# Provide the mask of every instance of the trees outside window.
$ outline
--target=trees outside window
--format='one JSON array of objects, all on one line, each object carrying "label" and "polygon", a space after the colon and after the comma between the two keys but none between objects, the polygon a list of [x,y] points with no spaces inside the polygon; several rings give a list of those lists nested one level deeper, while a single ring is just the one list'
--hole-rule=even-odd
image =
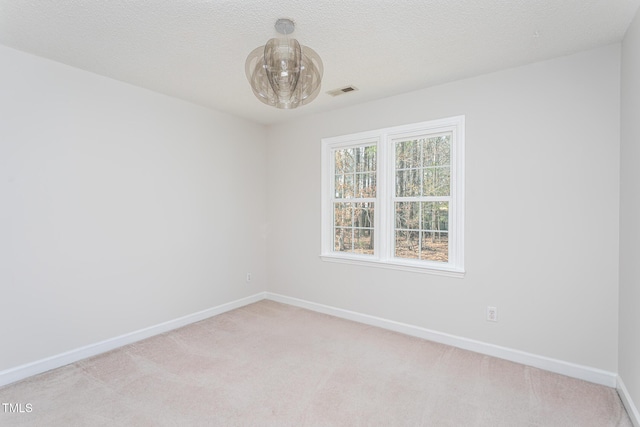
[{"label": "trees outside window", "polygon": [[405,269],[459,276],[463,275],[464,161],[464,116],[330,138],[322,139],[322,257],[326,260]]}]

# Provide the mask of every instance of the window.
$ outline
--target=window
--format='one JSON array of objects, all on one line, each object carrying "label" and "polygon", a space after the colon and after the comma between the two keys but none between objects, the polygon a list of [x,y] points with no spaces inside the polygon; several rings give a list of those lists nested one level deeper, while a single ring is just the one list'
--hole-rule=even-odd
[{"label": "window", "polygon": [[322,139],[322,256],[324,260],[370,265],[442,274],[460,277],[464,274],[463,258],[464,194],[464,116],[330,138]]}]

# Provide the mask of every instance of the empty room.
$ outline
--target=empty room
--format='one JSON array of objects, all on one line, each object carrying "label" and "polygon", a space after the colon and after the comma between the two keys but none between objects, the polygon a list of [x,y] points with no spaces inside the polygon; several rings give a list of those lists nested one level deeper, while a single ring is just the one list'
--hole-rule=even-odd
[{"label": "empty room", "polygon": [[0,0],[0,425],[15,426],[613,426],[640,427],[640,61],[640,0],[316,1],[196,1]]}]

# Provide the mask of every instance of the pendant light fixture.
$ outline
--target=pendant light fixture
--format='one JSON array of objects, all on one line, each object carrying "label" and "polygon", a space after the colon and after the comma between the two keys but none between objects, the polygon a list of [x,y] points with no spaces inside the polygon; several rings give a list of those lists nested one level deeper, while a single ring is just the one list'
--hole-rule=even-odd
[{"label": "pendant light fixture", "polygon": [[248,55],[245,66],[246,75],[255,96],[263,103],[282,109],[292,109],[310,102],[317,97],[320,90],[323,68],[322,62],[318,54],[311,48],[300,45],[297,40],[289,37],[296,27],[291,19],[278,19],[275,24],[275,29],[282,36],[268,40],[266,44],[255,49]]}]

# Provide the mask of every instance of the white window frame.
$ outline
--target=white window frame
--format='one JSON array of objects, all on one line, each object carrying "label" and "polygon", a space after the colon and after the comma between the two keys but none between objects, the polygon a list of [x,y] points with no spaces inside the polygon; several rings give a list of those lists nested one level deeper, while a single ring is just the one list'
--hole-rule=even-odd
[{"label": "white window frame", "polygon": [[[464,277],[464,188],[465,116],[457,116],[448,118],[322,139],[321,206],[321,259],[327,261],[386,268],[458,277]],[[438,198],[449,202],[449,251],[448,262],[443,262],[398,258],[394,256],[394,244],[395,157],[394,142],[400,139],[436,134],[445,132],[452,132],[450,173],[451,187],[450,196]],[[377,189],[374,201],[374,255],[368,255],[334,251],[333,220],[334,184],[335,176],[333,154],[334,150],[372,144],[377,144]]]}]

